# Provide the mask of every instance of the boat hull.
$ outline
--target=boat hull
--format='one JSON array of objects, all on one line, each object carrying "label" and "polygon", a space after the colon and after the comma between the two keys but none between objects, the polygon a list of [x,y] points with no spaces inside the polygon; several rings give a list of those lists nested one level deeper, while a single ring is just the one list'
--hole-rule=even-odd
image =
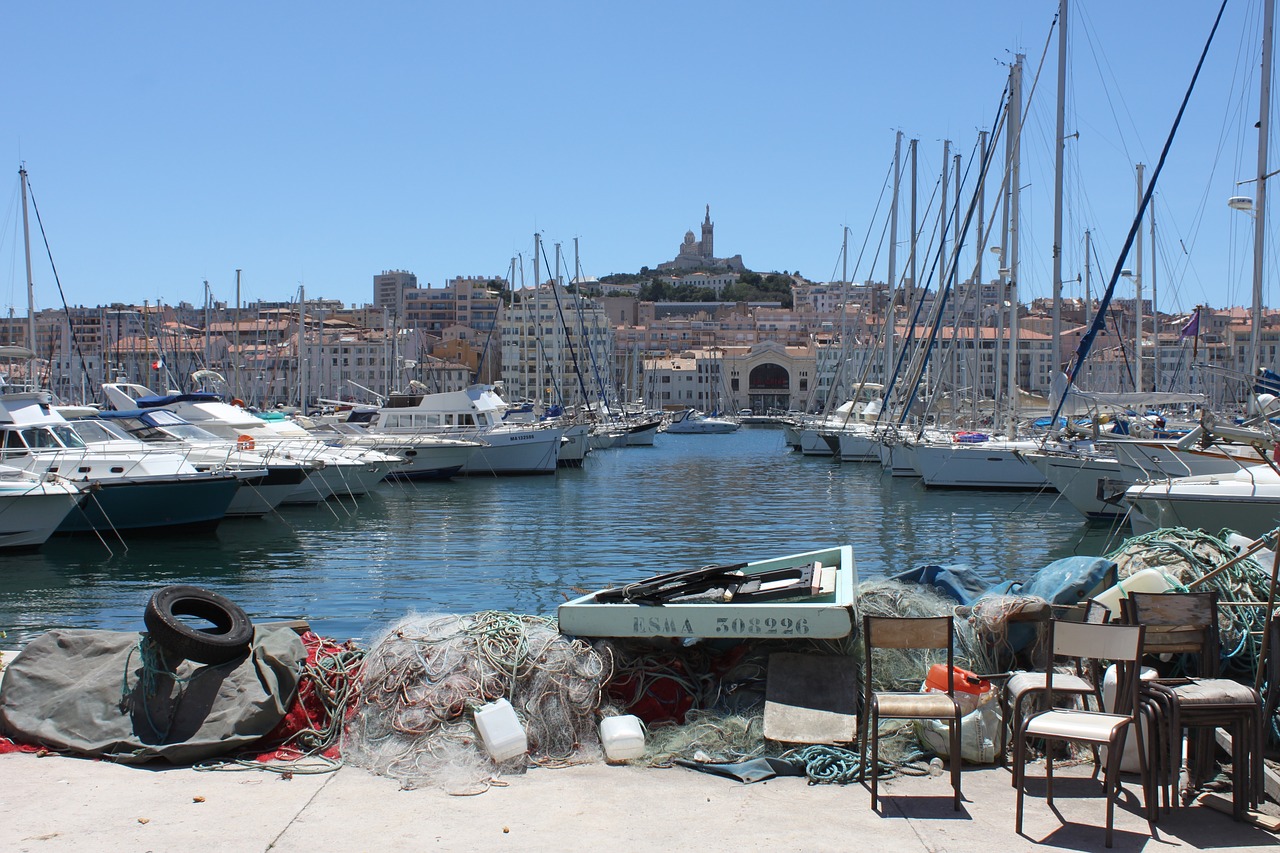
[{"label": "boat hull", "polygon": [[0,549],[8,551],[36,549],[47,540],[84,497],[83,493],[68,487],[39,484],[7,486],[0,490]]},{"label": "boat hull", "polygon": [[1053,489],[1042,473],[1018,454],[1016,448],[994,445],[950,445],[926,443],[915,446],[915,461],[924,485],[929,488],[977,489],[984,490],[1030,490]]},{"label": "boat hull", "polygon": [[211,529],[222,520],[241,483],[232,475],[181,475],[177,477],[163,477],[96,481],[89,489],[85,500],[63,520],[56,530],[58,534],[102,533],[110,535],[112,531],[147,531]]},{"label": "boat hull", "polygon": [[594,592],[559,606],[558,617],[561,632],[573,636],[596,637],[763,638],[791,639],[802,638],[837,638],[850,636],[855,631],[853,609],[857,572],[850,545],[749,563],[741,570],[746,575],[818,564],[835,568],[834,587],[830,593],[782,600],[729,603],[689,602],[659,604],[599,603]]}]

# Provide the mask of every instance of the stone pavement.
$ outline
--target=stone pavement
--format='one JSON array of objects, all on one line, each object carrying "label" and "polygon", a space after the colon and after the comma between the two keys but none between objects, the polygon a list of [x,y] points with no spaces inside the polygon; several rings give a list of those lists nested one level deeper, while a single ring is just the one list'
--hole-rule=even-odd
[{"label": "stone pavement", "polygon": [[[349,766],[331,774],[288,778],[256,770],[200,772],[185,768],[148,769],[64,757],[11,754],[0,758],[0,851],[282,851],[289,853],[324,851],[665,851],[936,851],[1103,850],[1104,805],[1084,766],[1055,772],[1058,815],[1034,794],[1044,789],[1037,781],[1026,800],[1025,838],[1014,834],[1014,795],[1008,770],[967,767],[962,777],[966,801],[961,812],[952,811],[948,776],[903,778],[882,785],[882,814],[871,812],[868,790],[860,786],[810,786],[794,777],[748,785],[683,769],[664,770],[597,764],[558,770],[535,769],[475,797],[454,797],[433,789],[401,791],[396,783]],[[1116,851],[1280,850],[1276,835],[1198,805],[1162,818],[1152,839],[1130,780],[1125,808],[1116,809]]]}]

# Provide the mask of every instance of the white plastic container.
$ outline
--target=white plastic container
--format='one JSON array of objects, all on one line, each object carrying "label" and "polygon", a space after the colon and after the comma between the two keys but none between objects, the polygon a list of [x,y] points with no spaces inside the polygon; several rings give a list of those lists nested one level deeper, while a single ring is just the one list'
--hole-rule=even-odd
[{"label": "white plastic container", "polygon": [[645,753],[645,735],[643,725],[639,718],[633,715],[607,716],[600,722],[600,736],[607,762],[620,762],[642,757]]},{"label": "white plastic container", "polygon": [[[1110,665],[1105,672],[1102,688],[1104,710],[1114,712],[1118,689],[1118,671],[1116,665]],[[1126,737],[1125,747],[1121,759],[1120,772],[1135,773],[1140,771],[1137,735],[1131,731]],[[1154,668],[1143,666],[1140,671],[1141,681],[1147,681],[1156,678],[1157,672]],[[1150,736],[1146,718],[1140,718],[1144,743],[1149,743]],[[1101,758],[1105,762],[1108,747],[1102,746],[1101,751]]]},{"label": "white plastic container", "polygon": [[1153,568],[1146,568],[1137,572],[1095,596],[1093,600],[1108,608],[1114,620],[1119,617],[1120,601],[1132,592],[1153,593],[1164,593],[1174,588],[1174,583],[1160,570]]},{"label": "white plastic container", "polygon": [[476,709],[474,716],[475,722],[482,742],[494,761],[502,762],[524,754],[528,749],[527,735],[509,701],[505,699],[500,699]]}]

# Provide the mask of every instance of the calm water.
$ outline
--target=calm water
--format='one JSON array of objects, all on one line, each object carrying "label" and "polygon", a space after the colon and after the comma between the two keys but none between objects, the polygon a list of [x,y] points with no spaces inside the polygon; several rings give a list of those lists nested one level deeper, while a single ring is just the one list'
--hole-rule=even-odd
[{"label": "calm water", "polygon": [[993,579],[1020,578],[1058,556],[1105,551],[1106,535],[1088,531],[1075,511],[1054,496],[925,491],[916,481],[883,477],[878,466],[803,457],[786,449],[779,428],[745,428],[732,435],[658,435],[656,446],[593,452],[583,470],[564,470],[554,477],[464,480],[403,486],[386,484],[356,504],[283,509],[276,518],[226,521],[214,533],[188,538],[134,539],[126,552],[114,542],[115,554],[90,539],[54,539],[38,553],[0,558],[0,628],[17,644],[54,626],[142,630],[142,609],[153,590],[170,583],[192,583],[216,589],[242,605],[254,619],[307,618],[322,634],[366,639],[407,612],[467,612],[490,608],[548,614],[577,587],[586,589],[708,563],[751,560],[850,543],[862,577],[891,573],[930,563],[964,563],[984,568]]}]

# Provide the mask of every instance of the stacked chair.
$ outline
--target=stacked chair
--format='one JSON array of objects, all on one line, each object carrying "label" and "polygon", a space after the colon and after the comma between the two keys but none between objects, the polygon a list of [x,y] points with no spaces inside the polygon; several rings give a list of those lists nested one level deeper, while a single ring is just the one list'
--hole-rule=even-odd
[{"label": "stacked chair", "polygon": [[[1153,723],[1151,786],[1160,788],[1165,807],[1179,803],[1178,778],[1183,762],[1183,729],[1187,730],[1191,749],[1186,759],[1193,792],[1215,774],[1216,728],[1227,729],[1232,735],[1233,809],[1236,820],[1243,820],[1245,808],[1256,808],[1262,795],[1263,699],[1253,687],[1219,677],[1218,599],[1216,591],[1172,593],[1132,593],[1125,603],[1124,620],[1144,629],[1143,652],[1147,655],[1189,655],[1199,660],[1195,677],[1158,678],[1143,684],[1142,713]],[[1152,808],[1155,798],[1148,790],[1148,809]],[[1183,664],[1191,662],[1184,657],[1176,659]]]}]

